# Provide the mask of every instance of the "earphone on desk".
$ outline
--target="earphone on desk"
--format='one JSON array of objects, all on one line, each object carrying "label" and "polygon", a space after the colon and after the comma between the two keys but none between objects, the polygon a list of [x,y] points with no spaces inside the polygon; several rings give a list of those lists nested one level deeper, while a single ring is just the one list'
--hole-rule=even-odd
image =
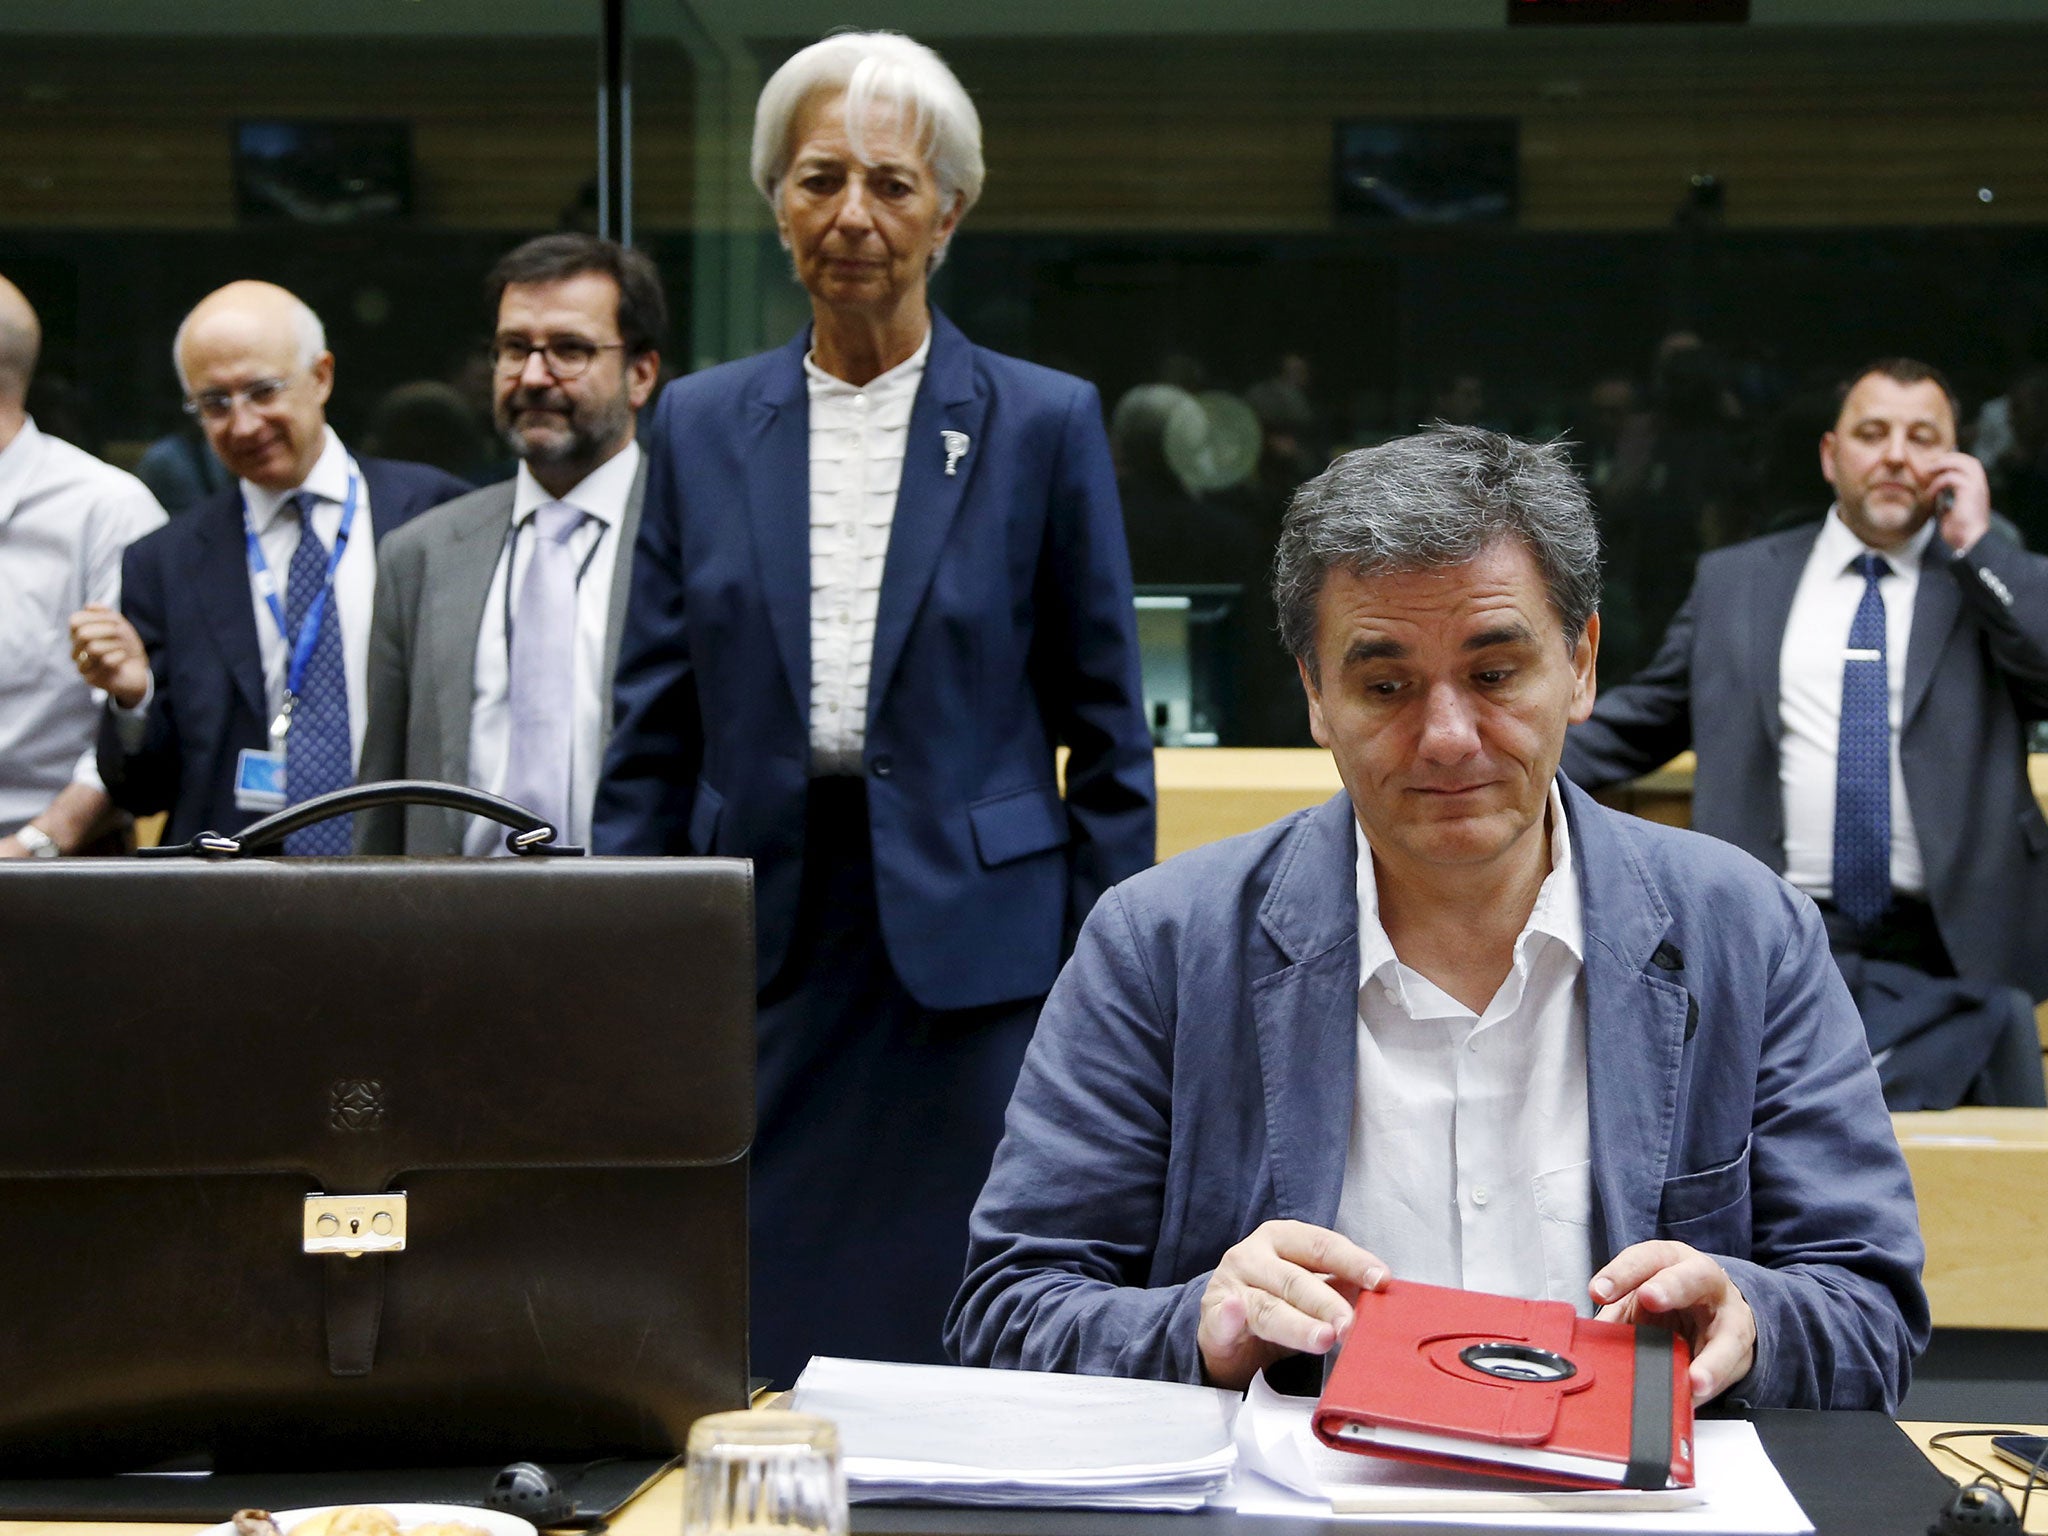
[{"label": "earphone on desk", "polygon": [[1951,1441],[1972,1438],[1994,1439],[2021,1432],[2003,1428],[1987,1427],[1941,1431],[1929,1439],[1929,1450],[1941,1449],[1976,1470],[1979,1476],[1960,1486],[1938,1513],[1935,1523],[1929,1527],[1929,1536],[1974,1536],[1978,1532],[2003,1531],[2022,1532],[2035,1486],[2048,1486],[2048,1464],[2038,1458],[2029,1466],[2025,1482],[2019,1485],[2022,1496],[2017,1512],[2003,1490],[2014,1485],[1996,1471],[1955,1448]]}]

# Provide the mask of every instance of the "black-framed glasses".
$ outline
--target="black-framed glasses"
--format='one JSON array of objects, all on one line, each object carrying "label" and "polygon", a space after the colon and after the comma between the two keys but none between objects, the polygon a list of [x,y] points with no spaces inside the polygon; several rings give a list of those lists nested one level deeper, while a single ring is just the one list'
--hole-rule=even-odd
[{"label": "black-framed glasses", "polygon": [[294,382],[294,378],[268,377],[256,380],[238,390],[210,389],[188,397],[183,403],[184,413],[212,422],[222,421],[232,416],[238,405],[245,403],[258,411],[281,398]]},{"label": "black-framed glasses", "polygon": [[540,353],[550,374],[558,380],[574,379],[584,373],[601,351],[624,350],[624,343],[598,343],[576,336],[553,337],[538,343],[518,336],[502,336],[494,339],[490,352],[499,373],[514,374],[522,372],[530,356]]}]

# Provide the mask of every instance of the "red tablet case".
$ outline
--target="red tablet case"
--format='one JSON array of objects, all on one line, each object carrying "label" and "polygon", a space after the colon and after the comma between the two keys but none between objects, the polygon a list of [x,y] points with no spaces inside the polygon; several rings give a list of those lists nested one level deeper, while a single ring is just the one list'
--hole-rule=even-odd
[{"label": "red tablet case", "polygon": [[1336,1448],[1570,1487],[1668,1488],[1693,1486],[1693,1424],[1687,1343],[1667,1330],[1579,1318],[1569,1305],[1390,1280],[1378,1291],[1358,1295],[1353,1326],[1313,1414],[1318,1439]]}]

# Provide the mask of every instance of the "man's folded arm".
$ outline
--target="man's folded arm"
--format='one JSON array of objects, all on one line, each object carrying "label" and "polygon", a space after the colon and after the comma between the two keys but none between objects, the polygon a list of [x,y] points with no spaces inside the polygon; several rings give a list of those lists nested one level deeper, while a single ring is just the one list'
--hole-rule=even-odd
[{"label": "man's folded arm", "polygon": [[947,1319],[947,1348],[962,1364],[1197,1381],[1203,1377],[1196,1339],[1206,1273],[1171,1285],[1147,1286],[1161,1223],[1171,1121],[1172,999],[1162,1005],[1134,942],[1133,927],[1119,891],[1105,894],[1084,925],[1074,954],[1048,998],[1007,1114],[1006,1131],[970,1223],[967,1273]]},{"label": "man's folded arm", "polygon": [[1797,912],[1793,934],[1770,979],[1751,1145],[1752,1250],[1748,1258],[1717,1255],[1755,1314],[1758,1335],[1754,1368],[1726,1394],[1731,1400],[1757,1407],[1896,1409],[1909,1383],[1912,1360],[1926,1346],[1931,1325],[1920,1275],[1924,1256],[1910,1181],[1887,1114],[1856,1010],[1828,951],[1824,930],[1811,903],[1786,891]]},{"label": "man's folded arm", "polygon": [[1671,622],[1652,662],[1621,687],[1600,690],[1591,718],[1568,729],[1560,767],[1572,782],[1587,790],[1598,790],[1656,769],[1692,746],[1691,678],[1694,614],[1698,586]]}]

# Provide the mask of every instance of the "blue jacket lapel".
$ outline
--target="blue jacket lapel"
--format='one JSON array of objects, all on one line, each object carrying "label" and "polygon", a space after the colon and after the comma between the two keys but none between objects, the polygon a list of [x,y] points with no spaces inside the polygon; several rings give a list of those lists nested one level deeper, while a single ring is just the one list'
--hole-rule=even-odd
[{"label": "blue jacket lapel", "polygon": [[259,641],[256,631],[239,491],[231,491],[210,506],[195,508],[191,516],[204,518],[193,548],[190,589],[206,617],[207,627],[237,690],[253,715],[267,727],[269,720]]},{"label": "blue jacket lapel", "polygon": [[[1685,986],[1654,961],[1672,920],[1662,895],[1624,839],[1614,818],[1568,781],[1562,782],[1584,915],[1589,1125],[1593,1183],[1599,1211],[1595,1261],[1654,1235],[1676,1114],[1689,999]],[[1665,959],[1683,959],[1666,947]]]},{"label": "blue jacket lapel", "polygon": [[[975,376],[971,343],[936,309],[932,312],[931,348],[908,428],[904,461],[879,598],[868,701],[868,723],[873,726],[964,495],[988,449],[982,437],[988,401]],[[944,433],[961,433],[951,443],[965,450],[951,456]],[[953,457],[954,473],[945,473],[949,456]]]},{"label": "blue jacket lapel", "polygon": [[802,361],[811,344],[808,326],[784,348],[745,407],[744,427],[750,435],[746,450],[746,504],[741,511],[752,537],[764,604],[799,716],[808,721],[810,706],[810,519],[808,395]]},{"label": "blue jacket lapel", "polygon": [[1951,559],[1937,532],[1924,551],[1909,634],[1902,699],[1901,731],[1908,727],[1928,693],[1939,657],[1961,616],[1961,601]]},{"label": "blue jacket lapel", "polygon": [[1775,745],[1783,734],[1780,704],[1780,659],[1791,607],[1808,557],[1819,532],[1818,524],[1811,530],[1801,530],[1803,537],[1775,540],[1761,547],[1759,567],[1743,588],[1747,614],[1736,630],[1747,640],[1748,652],[1743,665],[1744,680],[1763,713],[1765,738]]},{"label": "blue jacket lapel", "polygon": [[1251,984],[1266,1111],[1268,1151],[1280,1215],[1327,1226],[1334,1222],[1342,1184],[1356,1094],[1359,965],[1355,825],[1348,794],[1341,793],[1303,818],[1290,840],[1259,913],[1262,927],[1288,963]]}]

